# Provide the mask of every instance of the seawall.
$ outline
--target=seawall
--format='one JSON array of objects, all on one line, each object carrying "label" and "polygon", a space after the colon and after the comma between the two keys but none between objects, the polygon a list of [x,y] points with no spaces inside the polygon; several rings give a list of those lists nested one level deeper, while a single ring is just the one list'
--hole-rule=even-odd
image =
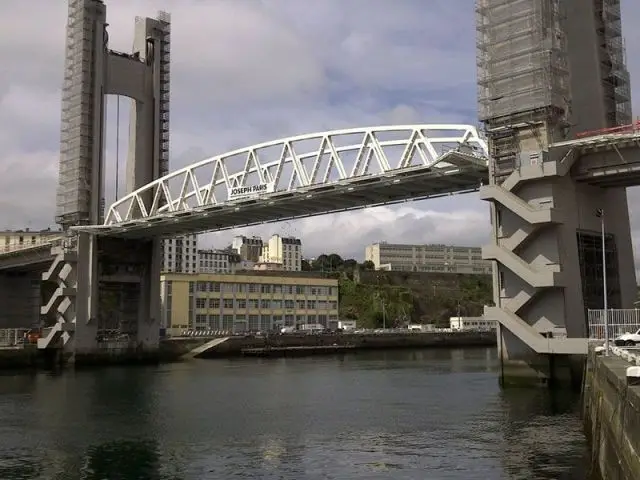
[{"label": "seawall", "polygon": [[606,357],[597,354],[592,350],[588,355],[583,392],[583,410],[586,433],[591,444],[593,468],[597,470],[603,480],[640,480],[640,386],[627,386],[626,370],[631,364],[623,359],[614,355]]},{"label": "seawall", "polygon": [[[496,337],[495,332],[466,332],[426,333],[409,332],[405,333],[365,334],[291,334],[268,336],[234,336],[197,356],[201,358],[226,357],[241,355],[243,350],[250,349],[296,347],[327,347],[331,346],[348,347],[352,350],[376,349],[419,348],[491,347],[496,345]],[[195,341],[191,339],[182,341],[178,340],[170,340],[161,348],[168,354],[170,350],[173,356],[180,356],[203,344],[206,340]]]}]

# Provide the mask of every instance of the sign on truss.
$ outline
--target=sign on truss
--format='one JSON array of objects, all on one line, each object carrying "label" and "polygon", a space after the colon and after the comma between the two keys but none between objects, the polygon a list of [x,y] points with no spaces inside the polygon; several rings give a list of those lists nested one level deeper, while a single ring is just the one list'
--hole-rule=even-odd
[{"label": "sign on truss", "polygon": [[255,197],[266,194],[273,193],[275,190],[275,185],[272,181],[271,183],[266,183],[255,185],[249,186],[233,187],[229,192],[228,199],[229,201],[249,198]]}]

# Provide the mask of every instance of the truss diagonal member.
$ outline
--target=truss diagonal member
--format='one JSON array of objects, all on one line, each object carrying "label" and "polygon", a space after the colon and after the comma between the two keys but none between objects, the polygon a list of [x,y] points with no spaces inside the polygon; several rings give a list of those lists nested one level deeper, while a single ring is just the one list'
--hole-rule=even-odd
[{"label": "truss diagonal member", "polygon": [[381,172],[388,172],[391,168],[389,162],[386,155],[379,142],[374,132],[372,131],[369,136],[371,144],[372,149],[375,154],[377,162]]}]

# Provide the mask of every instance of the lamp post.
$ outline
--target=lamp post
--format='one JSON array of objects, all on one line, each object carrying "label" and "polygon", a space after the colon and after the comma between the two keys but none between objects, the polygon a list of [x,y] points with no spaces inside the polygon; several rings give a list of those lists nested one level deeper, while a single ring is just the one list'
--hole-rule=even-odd
[{"label": "lamp post", "polygon": [[606,243],[605,238],[605,228],[604,209],[596,209],[596,216],[600,218],[601,222],[601,233],[602,255],[603,283],[603,310],[605,335],[605,355],[609,356],[609,341],[608,318],[608,306],[607,283],[606,260],[606,252],[605,247]]}]

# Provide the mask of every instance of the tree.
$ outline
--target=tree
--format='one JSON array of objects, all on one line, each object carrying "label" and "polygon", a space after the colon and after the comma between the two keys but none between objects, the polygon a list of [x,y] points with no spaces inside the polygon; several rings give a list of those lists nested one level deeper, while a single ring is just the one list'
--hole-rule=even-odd
[{"label": "tree", "polygon": [[347,270],[352,270],[358,267],[358,263],[356,260],[352,259],[348,259],[343,261],[342,265],[342,269],[346,271]]},{"label": "tree", "polygon": [[368,260],[366,260],[360,265],[363,271],[364,270],[368,270],[370,271],[375,270],[375,265],[372,261]]},{"label": "tree", "polygon": [[312,267],[311,263],[307,260],[306,259],[302,259],[301,262],[301,270],[304,271],[312,271]]}]

